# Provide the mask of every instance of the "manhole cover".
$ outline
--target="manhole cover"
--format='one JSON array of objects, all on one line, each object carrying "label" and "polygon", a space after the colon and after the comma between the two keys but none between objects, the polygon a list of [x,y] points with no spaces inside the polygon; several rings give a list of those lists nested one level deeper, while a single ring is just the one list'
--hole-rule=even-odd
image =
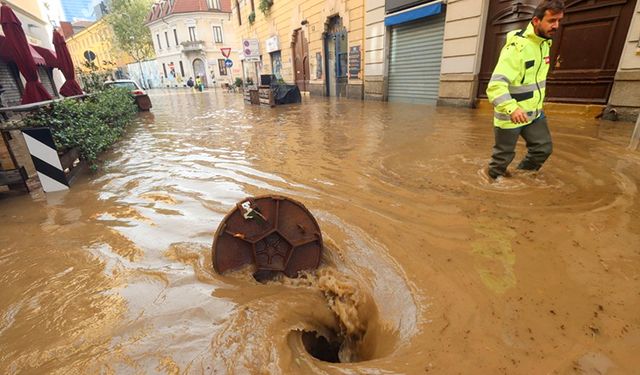
[{"label": "manhole cover", "polygon": [[313,216],[300,202],[281,196],[262,196],[243,200],[223,219],[214,237],[212,256],[214,269],[220,273],[239,268],[247,264],[255,264],[257,275],[282,272],[289,277],[297,277],[300,271],[314,269],[319,265],[323,246],[320,228]]}]

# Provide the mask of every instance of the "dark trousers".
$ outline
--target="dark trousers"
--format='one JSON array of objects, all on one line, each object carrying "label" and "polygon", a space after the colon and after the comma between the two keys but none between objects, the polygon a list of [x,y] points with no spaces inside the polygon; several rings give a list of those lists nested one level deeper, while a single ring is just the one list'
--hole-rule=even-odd
[{"label": "dark trousers", "polygon": [[489,164],[489,175],[494,178],[505,174],[508,166],[512,161],[515,156],[515,150],[517,141],[520,135],[525,139],[528,152],[517,168],[519,169],[536,171],[540,169],[552,152],[552,142],[545,115],[543,115],[530,124],[514,129],[502,129],[494,126],[495,143],[492,158]]}]

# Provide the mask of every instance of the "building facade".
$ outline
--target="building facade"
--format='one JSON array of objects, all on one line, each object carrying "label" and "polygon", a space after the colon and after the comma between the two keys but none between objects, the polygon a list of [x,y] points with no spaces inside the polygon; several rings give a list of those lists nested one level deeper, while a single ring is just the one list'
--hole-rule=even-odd
[{"label": "building facade", "polygon": [[231,13],[230,0],[164,0],[153,5],[149,15],[147,24],[150,29],[161,78],[165,87],[183,86],[190,76],[194,79],[199,75],[206,87],[211,87],[233,83],[234,79],[241,76],[238,55],[239,43],[231,21]]},{"label": "building facade", "polygon": [[[485,90],[508,31],[526,27],[539,0],[449,0],[445,2],[437,0],[365,0],[366,7],[365,80],[364,97],[368,99],[468,106],[475,106],[478,101],[486,98]],[[566,1],[567,7],[561,29],[555,38],[550,61],[552,65],[547,83],[547,100],[553,102],[606,106],[619,112],[635,115],[640,107],[640,56],[638,40],[640,36],[640,5],[634,0],[604,0],[598,1]]]},{"label": "building facade", "polygon": [[[6,2],[12,9],[22,24],[28,42],[32,47],[32,55],[38,67],[39,77],[45,88],[52,97],[58,97],[57,88],[64,84],[64,78],[59,70],[53,68],[55,61],[47,61],[55,57],[54,47],[52,43],[53,27],[46,19],[46,15],[42,14],[41,3],[37,0],[12,1],[8,0]],[[7,106],[20,104],[25,82],[24,78],[19,72],[16,64],[11,61],[9,52],[4,45],[4,35],[0,28],[0,83],[3,87],[2,103]]]},{"label": "building facade", "polygon": [[640,1],[636,5],[633,17],[625,40],[620,62],[616,71],[614,82],[605,114],[609,114],[615,110],[623,120],[632,121],[640,115]]},{"label": "building facade", "polygon": [[114,44],[115,36],[111,27],[105,19],[101,19],[71,36],[66,42],[75,67],[78,70],[86,72],[92,70],[87,65],[89,62],[88,57],[92,58],[91,61],[99,71],[112,71],[122,67],[134,61],[132,57],[117,48]]},{"label": "building facade", "polygon": [[233,20],[242,40],[242,57],[244,75],[255,83],[261,75],[270,74],[287,83],[296,84],[302,92],[307,91],[314,95],[322,95],[362,99],[364,72],[362,68],[364,60],[364,15],[365,7],[364,0],[303,0],[296,2],[279,1],[233,0]]}]

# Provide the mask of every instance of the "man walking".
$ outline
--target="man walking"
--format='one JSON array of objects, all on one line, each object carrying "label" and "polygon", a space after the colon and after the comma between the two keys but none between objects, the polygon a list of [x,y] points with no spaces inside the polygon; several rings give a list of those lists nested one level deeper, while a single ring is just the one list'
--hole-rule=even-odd
[{"label": "man walking", "polygon": [[488,170],[489,176],[494,179],[507,174],[507,168],[515,156],[515,148],[519,136],[525,138],[528,153],[516,168],[535,171],[539,170],[552,152],[552,142],[543,108],[545,93],[546,79],[550,64],[550,53],[551,39],[557,30],[564,15],[564,3],[560,0],[544,0],[536,7],[532,21],[525,29],[513,31],[509,33],[487,88],[488,99],[494,106],[494,129],[495,143],[492,157]]}]

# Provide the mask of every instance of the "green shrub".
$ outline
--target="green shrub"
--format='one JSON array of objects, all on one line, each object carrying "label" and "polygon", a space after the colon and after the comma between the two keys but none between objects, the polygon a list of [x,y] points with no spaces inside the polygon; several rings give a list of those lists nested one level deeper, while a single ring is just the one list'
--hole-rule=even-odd
[{"label": "green shrub", "polygon": [[80,83],[81,83],[83,90],[87,93],[93,93],[104,90],[104,82],[111,79],[112,73],[111,71],[99,71],[97,66],[93,62],[89,63],[86,61],[82,64],[90,70],[87,72],[78,71],[77,75]]},{"label": "green shrub", "polygon": [[236,77],[235,80],[234,85],[239,88],[242,88],[243,86],[243,82],[242,78]]},{"label": "green shrub", "polygon": [[248,16],[249,23],[252,24],[255,22],[256,15],[255,12],[251,12]]},{"label": "green shrub", "polygon": [[82,158],[87,161],[93,170],[97,169],[97,158],[100,153],[107,149],[121,137],[126,127],[133,119],[137,110],[133,99],[128,90],[120,88],[116,88],[101,91],[82,100],[69,99],[57,102],[48,107],[39,110],[23,120],[26,126],[37,127],[50,127],[58,150],[70,149],[78,146]]}]

